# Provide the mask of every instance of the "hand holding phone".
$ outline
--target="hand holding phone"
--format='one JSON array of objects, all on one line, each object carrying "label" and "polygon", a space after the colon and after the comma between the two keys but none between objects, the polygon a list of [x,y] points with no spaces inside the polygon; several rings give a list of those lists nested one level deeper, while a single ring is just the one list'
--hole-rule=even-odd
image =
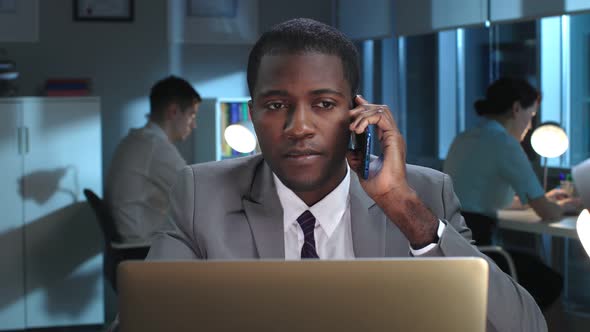
[{"label": "hand holding phone", "polygon": [[364,180],[369,179],[369,172],[370,168],[372,147],[373,133],[373,129],[374,125],[369,125],[362,134],[358,134],[351,132],[350,140],[349,145],[349,149],[357,153],[361,160],[360,165],[358,171]]}]

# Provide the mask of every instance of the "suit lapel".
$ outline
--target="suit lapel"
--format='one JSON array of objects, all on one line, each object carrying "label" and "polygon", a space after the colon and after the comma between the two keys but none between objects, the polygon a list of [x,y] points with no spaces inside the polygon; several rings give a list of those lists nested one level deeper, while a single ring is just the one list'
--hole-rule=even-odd
[{"label": "suit lapel", "polygon": [[369,197],[361,186],[356,173],[351,172],[350,194],[351,202],[351,227],[354,252],[356,258],[369,257],[385,257],[385,249],[386,219],[383,213],[371,198]]},{"label": "suit lapel", "polygon": [[242,201],[246,217],[251,229],[259,256],[259,258],[279,258],[284,259],[285,255],[284,250],[283,210],[274,185],[272,177],[272,173],[266,162],[262,161],[255,173],[249,198],[244,196]]}]

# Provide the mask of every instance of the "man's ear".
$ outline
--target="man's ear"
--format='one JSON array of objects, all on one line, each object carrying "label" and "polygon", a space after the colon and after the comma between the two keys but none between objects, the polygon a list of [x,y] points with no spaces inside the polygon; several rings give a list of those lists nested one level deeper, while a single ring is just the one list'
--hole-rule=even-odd
[{"label": "man's ear", "polygon": [[180,108],[178,104],[176,103],[172,103],[168,105],[167,104],[165,111],[165,118],[168,120],[172,119],[176,116],[179,111],[180,113]]},{"label": "man's ear", "polygon": [[516,101],[512,104],[511,115],[514,116],[522,109],[519,101]]},{"label": "man's ear", "polygon": [[247,102],[248,108],[248,112],[251,120],[252,118],[253,120],[253,103],[251,99]]}]

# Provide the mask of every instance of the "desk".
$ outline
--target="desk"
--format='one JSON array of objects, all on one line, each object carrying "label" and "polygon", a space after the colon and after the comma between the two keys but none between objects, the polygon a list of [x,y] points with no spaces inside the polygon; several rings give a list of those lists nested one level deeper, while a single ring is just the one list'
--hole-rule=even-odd
[{"label": "desk", "polygon": [[497,215],[499,228],[537,234],[544,234],[552,236],[551,243],[546,260],[550,262],[552,267],[562,273],[564,278],[563,300],[566,310],[570,312],[587,314],[590,310],[590,299],[587,295],[589,290],[588,276],[590,270],[583,249],[571,251],[569,239],[575,239],[572,243],[574,249],[579,246],[576,228],[577,216],[567,216],[555,221],[543,221],[530,209],[526,210],[500,210]]},{"label": "desk", "polygon": [[536,215],[532,209],[518,210],[509,210],[508,209],[498,211],[498,228],[507,229],[538,234],[545,234],[554,236],[578,239],[578,235],[576,229],[577,216],[565,216],[558,220],[554,221],[542,221],[540,217]]}]

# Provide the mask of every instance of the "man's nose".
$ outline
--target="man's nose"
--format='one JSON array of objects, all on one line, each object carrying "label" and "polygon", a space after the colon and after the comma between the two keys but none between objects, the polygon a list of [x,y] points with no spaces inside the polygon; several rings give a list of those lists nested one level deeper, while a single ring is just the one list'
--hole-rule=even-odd
[{"label": "man's nose", "polygon": [[285,125],[285,133],[289,138],[298,139],[313,136],[315,128],[314,123],[314,116],[313,112],[309,107],[298,105],[296,105],[289,111],[286,124]]}]

